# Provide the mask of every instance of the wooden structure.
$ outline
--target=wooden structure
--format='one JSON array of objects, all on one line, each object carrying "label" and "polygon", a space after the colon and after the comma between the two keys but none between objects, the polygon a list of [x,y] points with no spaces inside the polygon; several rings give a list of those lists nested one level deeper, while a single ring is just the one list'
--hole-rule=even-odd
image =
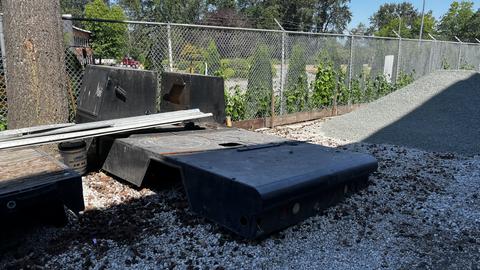
[{"label": "wooden structure", "polygon": [[23,212],[31,212],[32,209],[37,209],[51,216],[53,212],[64,217],[63,206],[65,206],[74,212],[78,212],[84,209],[83,193],[82,189],[81,176],[74,171],[44,152],[32,149],[22,149],[18,150],[6,150],[0,151],[0,219],[5,221],[4,217],[13,214],[17,215]]}]

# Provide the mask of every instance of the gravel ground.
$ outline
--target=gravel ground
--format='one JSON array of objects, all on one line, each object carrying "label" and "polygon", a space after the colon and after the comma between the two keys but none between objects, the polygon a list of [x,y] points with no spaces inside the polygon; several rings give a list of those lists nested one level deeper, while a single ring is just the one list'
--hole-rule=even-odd
[{"label": "gravel ground", "polygon": [[148,269],[170,268],[181,269],[374,269],[382,268],[401,269],[419,268],[424,269],[480,269],[480,156],[468,157],[450,153],[436,153],[382,144],[352,143],[318,136],[320,121],[298,125],[286,126],[263,132],[335,147],[373,154],[379,160],[379,170],[371,176],[369,187],[323,213],[260,241],[248,241],[241,239],[212,223],[190,213],[181,187],[136,189],[124,183],[119,182],[102,173],[93,173],[83,178],[84,192],[87,209],[78,217],[70,216],[69,224],[63,228],[40,227],[32,228],[16,246],[1,252],[0,269],[38,268],[79,269],[115,269],[119,268]]},{"label": "gravel ground", "polygon": [[325,136],[353,141],[365,141],[375,143],[389,143],[417,148],[429,151],[446,152],[454,152],[469,155],[480,154],[480,74],[470,71],[438,71],[419,79],[410,85],[365,106],[353,112],[336,118],[323,124],[321,130]]},{"label": "gravel ground", "polygon": [[[425,134],[442,134],[437,141],[432,137],[419,137],[417,142],[405,135],[383,131],[393,126],[413,128],[402,121],[413,115],[422,120],[417,112],[429,113],[432,122],[445,123],[431,115],[436,112],[434,107],[426,105],[446,93],[457,99],[465,88],[478,90],[478,74],[469,72],[439,72],[421,79],[412,85],[350,114],[325,121],[317,121],[268,129],[261,132],[338,148],[372,154],[379,160],[379,170],[370,177],[370,186],[324,212],[260,241],[246,241],[210,222],[191,214],[181,185],[159,188],[154,187],[139,189],[113,179],[103,173],[93,173],[82,178],[87,209],[78,216],[69,215],[69,224],[63,228],[33,227],[12,238],[18,240],[0,251],[0,269],[125,269],[365,269],[480,269],[480,158],[478,149],[480,136],[472,139],[470,150],[465,147],[465,140],[447,136],[425,123]],[[476,123],[469,116],[455,111],[456,107],[441,102],[435,105],[444,105],[448,112],[440,116],[466,117],[464,125],[478,129],[473,131],[460,129],[469,140],[479,131],[478,113]],[[473,112],[479,109],[466,102],[464,107]],[[409,147],[378,143],[377,138],[382,142],[392,142]],[[408,129],[402,129],[405,134],[411,134]],[[371,142],[353,142],[366,139]],[[411,98],[414,90],[417,98]]]}]

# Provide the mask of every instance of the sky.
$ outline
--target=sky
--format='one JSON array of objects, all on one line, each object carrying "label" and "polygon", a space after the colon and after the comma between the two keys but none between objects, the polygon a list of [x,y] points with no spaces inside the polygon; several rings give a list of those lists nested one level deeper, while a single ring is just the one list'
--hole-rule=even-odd
[{"label": "sky", "polygon": [[[380,6],[385,3],[400,3],[406,0],[351,0],[350,7],[353,14],[351,22],[348,27],[350,29],[355,27],[361,22],[368,26],[369,24],[369,18],[373,13],[377,11]],[[432,10],[434,16],[438,19],[446,12],[448,11],[449,7],[453,0],[425,0],[425,11]],[[419,11],[421,11],[423,0],[409,0]],[[480,8],[480,0],[474,0],[474,10]]]}]

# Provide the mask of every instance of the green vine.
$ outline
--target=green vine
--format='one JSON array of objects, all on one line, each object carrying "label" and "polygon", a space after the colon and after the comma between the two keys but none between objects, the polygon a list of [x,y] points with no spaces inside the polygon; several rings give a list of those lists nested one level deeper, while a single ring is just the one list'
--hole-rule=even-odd
[{"label": "green vine", "polygon": [[[230,91],[226,90],[225,91],[224,93],[225,97],[225,107],[226,105],[225,111],[227,116],[230,116],[233,121],[245,120],[246,110],[246,102],[245,93],[243,93],[238,85],[230,89]],[[234,92],[232,94],[228,93],[230,92]]]}]

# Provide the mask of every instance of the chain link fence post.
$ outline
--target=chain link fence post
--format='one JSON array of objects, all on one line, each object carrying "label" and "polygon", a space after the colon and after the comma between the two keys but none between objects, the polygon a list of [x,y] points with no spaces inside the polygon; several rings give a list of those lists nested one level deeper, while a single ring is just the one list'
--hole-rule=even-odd
[{"label": "chain link fence post", "polygon": [[395,83],[399,82],[398,81],[399,76],[400,72],[401,53],[401,50],[402,38],[399,33],[397,33],[394,29],[393,31],[396,35],[398,38],[398,44],[397,61],[396,70]]},{"label": "chain link fence post", "polygon": [[8,106],[7,102],[6,85],[6,78],[5,61],[6,57],[4,37],[3,24],[3,14],[0,14],[0,49],[1,53],[0,64],[0,132],[4,128],[7,120]]},{"label": "chain link fence post", "polygon": [[457,69],[458,70],[460,69],[461,61],[461,48],[462,42],[457,36],[453,37],[457,40],[458,44],[458,54]]},{"label": "chain link fence post", "polygon": [[285,64],[286,66],[285,59],[285,45],[286,33],[283,29],[282,34],[282,44],[281,51],[282,49],[281,56],[281,65],[280,74],[281,78],[280,79],[280,114],[283,115],[284,113],[284,94],[285,74]]},{"label": "chain link fence post", "polygon": [[351,107],[352,103],[352,83],[353,57],[354,57],[353,53],[354,39],[354,35],[351,35],[350,38],[350,46],[349,65],[348,86],[349,99],[348,100],[348,106]]},{"label": "chain link fence post", "polygon": [[432,73],[430,72],[435,71],[435,67],[434,56],[437,45],[437,40],[429,33],[428,32],[429,37],[433,40],[432,43],[430,50],[429,68],[429,73]]},{"label": "chain link fence post", "polygon": [[[480,60],[478,65],[476,65],[476,70],[479,71],[480,71]],[[475,38],[475,41],[480,44],[480,40],[477,38]],[[480,46],[475,46],[478,47],[480,50]]]},{"label": "chain link fence post", "polygon": [[169,65],[169,71],[172,72],[173,70],[173,58],[172,47],[171,30],[171,25],[169,21],[167,24],[167,39],[168,39],[167,43],[168,47],[168,55],[169,61],[168,59]]},{"label": "chain link fence post", "polygon": [[[274,19],[277,24],[282,31],[281,46],[281,56],[280,77],[280,89],[279,93],[280,97],[280,115],[284,115],[284,81],[285,75],[284,77],[285,61],[285,46],[286,32],[285,30],[278,21],[277,19]],[[274,108],[274,105],[272,105],[272,108]]]}]

